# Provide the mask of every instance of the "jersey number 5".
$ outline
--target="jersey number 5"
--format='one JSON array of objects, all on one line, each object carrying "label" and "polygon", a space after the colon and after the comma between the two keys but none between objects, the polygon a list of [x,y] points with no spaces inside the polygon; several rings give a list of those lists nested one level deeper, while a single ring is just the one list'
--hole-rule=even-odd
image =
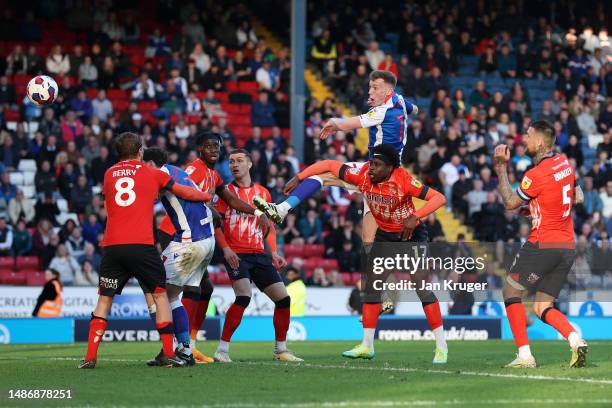
[{"label": "jersey number 5", "polygon": [[133,190],[135,183],[133,179],[129,177],[122,177],[117,180],[115,184],[116,193],[115,198],[116,203],[121,207],[125,207],[129,206],[135,202],[136,198],[136,194]]},{"label": "jersey number 5", "polygon": [[569,192],[571,188],[570,184],[567,184],[563,186],[563,205],[567,205],[567,209],[563,213],[562,217],[566,217],[570,215],[572,205],[571,198],[569,195]]}]

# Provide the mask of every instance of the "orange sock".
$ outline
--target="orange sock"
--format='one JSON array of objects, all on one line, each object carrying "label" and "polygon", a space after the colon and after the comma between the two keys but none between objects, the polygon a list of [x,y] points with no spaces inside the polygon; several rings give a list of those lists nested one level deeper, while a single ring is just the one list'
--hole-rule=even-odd
[{"label": "orange sock", "polygon": [[507,315],[513,336],[517,347],[520,347],[528,345],[528,340],[526,324],[526,314],[520,298],[511,298],[505,301],[505,304]]},{"label": "orange sock", "polygon": [[566,316],[558,310],[552,307],[548,307],[550,308],[545,309],[540,317],[543,322],[548,324],[555,328],[565,339],[568,339],[568,336],[575,330],[568,320]]},{"label": "orange sock", "polygon": [[92,318],[90,322],[89,328],[88,343],[87,351],[85,356],[85,360],[97,360],[97,352],[107,326],[107,320],[103,318],[97,317],[92,314]]},{"label": "orange sock", "polygon": [[381,312],[382,304],[380,303],[364,303],[362,307],[362,318],[363,328],[370,328],[375,329],[377,325],[378,318]]}]

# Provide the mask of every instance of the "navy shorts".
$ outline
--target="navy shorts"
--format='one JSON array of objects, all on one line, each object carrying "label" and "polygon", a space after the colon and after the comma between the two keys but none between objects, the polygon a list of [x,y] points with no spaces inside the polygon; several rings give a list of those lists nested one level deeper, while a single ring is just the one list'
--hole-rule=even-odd
[{"label": "navy shorts", "polygon": [[273,265],[271,256],[266,254],[237,254],[240,259],[239,268],[235,270],[232,269],[226,261],[225,264],[230,280],[235,281],[244,278],[248,279],[254,283],[259,290],[263,292],[265,288],[275,283],[282,282],[281,276]]}]

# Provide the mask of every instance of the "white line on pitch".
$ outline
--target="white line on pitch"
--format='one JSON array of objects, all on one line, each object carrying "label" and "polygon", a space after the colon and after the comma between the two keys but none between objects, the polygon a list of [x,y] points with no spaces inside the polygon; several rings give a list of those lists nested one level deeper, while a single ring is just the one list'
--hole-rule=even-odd
[{"label": "white line on pitch", "polygon": [[[296,364],[286,364],[287,367],[293,365],[311,368],[338,369],[360,370],[369,371],[381,371],[404,372],[430,373],[452,375],[462,375],[507,378],[514,378],[536,380],[543,380],[579,382],[598,384],[612,385],[612,380],[606,379],[561,377],[538,375],[524,375],[486,372],[468,371],[457,371],[434,369],[425,369],[402,367],[367,367],[344,365],[331,365],[302,363]],[[279,365],[279,363],[270,363],[262,362],[258,363],[252,362],[240,362],[237,364],[258,365]]]}]

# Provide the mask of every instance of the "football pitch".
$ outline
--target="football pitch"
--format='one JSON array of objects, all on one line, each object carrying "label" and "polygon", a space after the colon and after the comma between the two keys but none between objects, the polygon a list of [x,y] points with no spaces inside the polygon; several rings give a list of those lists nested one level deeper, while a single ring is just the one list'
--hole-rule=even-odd
[{"label": "football pitch", "polygon": [[[184,368],[149,368],[144,363],[159,351],[159,343],[106,343],[101,345],[97,367],[93,370],[79,370],[75,367],[87,348],[85,343],[52,345],[0,345],[0,406],[155,406],[178,407],[197,406],[249,408],[270,407],[362,407],[446,406],[485,407],[489,406],[598,407],[612,407],[612,342],[591,342],[587,369],[568,369],[569,349],[565,342],[531,342],[539,367],[532,370],[500,368],[514,358],[514,346],[512,342],[494,340],[483,342],[449,342],[449,364],[441,366],[432,366],[433,342],[376,342],[376,359],[369,361],[343,359],[339,353],[353,346],[355,342],[294,342],[289,346],[306,361],[300,364],[279,363],[272,360],[272,342],[232,342],[231,350],[232,364],[210,364]],[[27,400],[9,399],[9,390],[44,389],[71,390],[71,400]],[[202,351],[211,354],[217,342],[200,343]]]}]

